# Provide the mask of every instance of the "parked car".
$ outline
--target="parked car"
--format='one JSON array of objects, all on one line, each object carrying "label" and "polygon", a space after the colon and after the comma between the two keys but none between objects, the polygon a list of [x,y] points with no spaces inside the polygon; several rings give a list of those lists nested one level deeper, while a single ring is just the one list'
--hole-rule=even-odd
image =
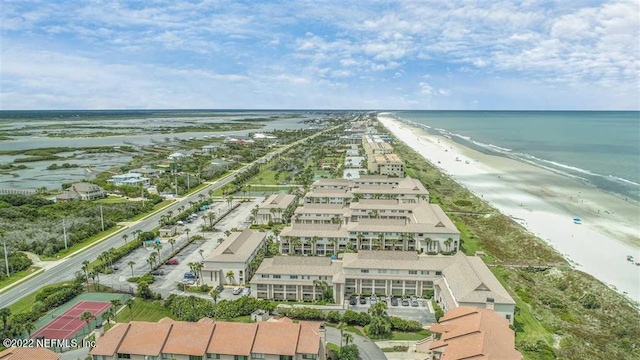
[{"label": "parked car", "polygon": [[379,299],[380,302],[382,302],[386,303],[387,301],[387,297],[383,295],[383,297],[382,295]]},{"label": "parked car", "polygon": [[366,301],[366,297],[362,296],[360,296],[359,302],[361,305],[365,305],[367,303]]},{"label": "parked car", "polygon": [[242,289],[241,294],[242,296],[246,296],[250,295],[251,292],[251,288],[247,287],[246,287]]},{"label": "parked car", "polygon": [[183,278],[186,279],[193,279],[193,280],[197,279],[198,276],[195,273],[191,272],[185,272]]},{"label": "parked car", "polygon": [[370,304],[373,305],[377,302],[377,299],[375,295],[371,295],[370,300]]},{"label": "parked car", "polygon": [[151,270],[151,275],[159,276],[164,275],[164,271],[160,270],[153,270],[152,272]]},{"label": "parked car", "polygon": [[357,296],[352,295],[349,300],[349,304],[352,305],[356,305],[358,301],[358,300]]},{"label": "parked car", "polygon": [[224,286],[223,285],[219,285],[215,288],[218,292],[222,292],[224,290]]},{"label": "parked car", "polygon": [[180,226],[184,226],[184,222],[182,221],[177,221],[177,225]]},{"label": "parked car", "polygon": [[182,283],[189,285],[194,285],[196,281],[196,279],[192,279],[186,278],[182,280]]},{"label": "parked car", "polygon": [[411,306],[414,307],[418,307],[419,305],[417,298],[412,298],[411,301]]},{"label": "parked car", "polygon": [[166,265],[177,265],[179,264],[179,260],[177,258],[173,258],[169,260],[166,263]]},{"label": "parked car", "polygon": [[242,288],[240,287],[235,287],[232,292],[233,295],[238,295],[242,292]]},{"label": "parked car", "polygon": [[391,305],[394,306],[398,306],[398,299],[396,297],[392,297],[391,300]]},{"label": "parked car", "polygon": [[409,299],[405,298],[403,298],[401,303],[402,303],[403,306],[409,306],[410,304],[410,303]]}]

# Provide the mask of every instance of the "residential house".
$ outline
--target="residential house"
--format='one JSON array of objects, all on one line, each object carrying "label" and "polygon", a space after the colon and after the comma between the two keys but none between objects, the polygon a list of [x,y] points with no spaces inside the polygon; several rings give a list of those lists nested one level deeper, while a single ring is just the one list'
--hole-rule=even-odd
[{"label": "residential house", "polygon": [[56,360],[60,359],[61,355],[50,350],[46,348],[40,347],[11,347],[4,350],[0,351],[0,360]]},{"label": "residential house", "polygon": [[78,182],[80,183],[75,183],[66,189],[64,189],[62,193],[56,196],[56,201],[87,201],[99,199],[107,197],[107,192],[99,186],[94,184],[83,182]]},{"label": "residential house", "polygon": [[142,168],[135,169],[130,172],[134,173],[138,173],[146,177],[156,177],[156,178],[160,176],[161,171],[147,167],[140,167]]},{"label": "residential house", "polygon": [[430,360],[459,360],[472,359],[521,360],[524,356],[514,348],[515,334],[513,330],[509,328],[509,323],[503,316],[491,310],[472,307],[462,306],[450,310],[435,324],[430,327],[430,331],[434,334],[434,341],[417,343],[417,351],[431,353]]},{"label": "residential house", "polygon": [[150,185],[150,179],[142,176],[142,174],[138,173],[127,173],[125,174],[115,175],[110,179],[106,182],[110,182],[117,186],[127,185],[136,186],[141,186],[146,187]]},{"label": "residential house", "polygon": [[249,229],[239,232],[232,232],[230,236],[220,244],[216,248],[203,262],[203,267],[201,270],[203,284],[212,285],[214,286],[228,284],[244,284],[251,278],[252,274],[251,263],[257,255],[259,250],[265,247],[265,243],[266,233],[259,232]]},{"label": "residential house", "polygon": [[168,160],[177,161],[175,160],[179,160],[190,157],[194,154],[190,151],[184,150],[179,150],[171,154],[167,157]]},{"label": "residential house", "polygon": [[294,322],[286,318],[272,322],[247,323],[214,321],[205,317],[197,322],[188,322],[176,321],[165,317],[156,323],[135,321],[116,324],[102,336],[97,339],[96,346],[88,352],[93,360],[116,360],[120,359],[149,360],[173,359],[178,360],[203,360],[207,359],[238,360],[260,359],[269,360],[326,360],[324,324],[308,322]]},{"label": "residential house", "polygon": [[255,222],[258,224],[279,223],[283,222],[282,216],[284,211],[296,201],[296,196],[288,194],[273,194],[266,199],[259,207],[256,215]]}]

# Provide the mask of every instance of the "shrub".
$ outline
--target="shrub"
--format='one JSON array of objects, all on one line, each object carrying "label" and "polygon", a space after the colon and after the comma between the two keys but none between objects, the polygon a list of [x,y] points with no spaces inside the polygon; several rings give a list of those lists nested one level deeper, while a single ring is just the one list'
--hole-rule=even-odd
[{"label": "shrub", "polygon": [[350,325],[355,325],[364,326],[370,323],[372,317],[367,313],[362,313],[351,310],[346,310],[342,317],[342,321]]},{"label": "shrub", "polygon": [[293,308],[288,312],[288,317],[292,319],[305,320],[326,320],[326,316],[322,310],[311,308]]},{"label": "shrub", "polygon": [[436,322],[438,322],[441,317],[444,316],[444,312],[437,302],[436,301],[432,301],[432,305],[434,309]]},{"label": "shrub", "polygon": [[330,311],[329,311],[326,318],[327,320],[328,321],[332,323],[340,323],[342,319],[342,315],[337,311],[334,310]]},{"label": "shrub", "polygon": [[395,330],[405,332],[416,332],[422,330],[422,326],[419,322],[411,320],[406,320],[395,316],[393,316],[388,319],[390,320],[392,329]]}]

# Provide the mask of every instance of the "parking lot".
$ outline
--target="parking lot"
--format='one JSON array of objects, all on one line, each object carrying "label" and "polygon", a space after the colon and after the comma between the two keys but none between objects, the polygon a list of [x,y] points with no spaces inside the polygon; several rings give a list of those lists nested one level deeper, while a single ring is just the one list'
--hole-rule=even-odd
[{"label": "parking lot", "polygon": [[[428,300],[422,299],[417,299],[418,306],[403,306],[399,298],[398,299],[398,306],[392,306],[389,298],[388,297],[386,302],[387,306],[387,314],[391,316],[396,316],[408,320],[415,320],[422,324],[429,324],[435,322],[435,316],[432,314],[428,305]],[[366,304],[360,304],[359,297],[358,300],[357,305],[350,305],[348,297],[345,301],[345,308],[348,309],[360,312],[367,312],[371,305],[370,298],[366,297]],[[376,302],[380,302],[378,297]]]},{"label": "parking lot", "polygon": [[[175,257],[178,261],[178,265],[161,265],[159,270],[165,274],[156,276],[156,282],[151,285],[151,289],[165,297],[172,293],[178,292],[176,286],[182,280],[185,273],[190,271],[188,263],[193,262],[201,262],[219,245],[219,239],[225,239],[224,231],[234,228],[241,230],[249,226],[246,222],[250,215],[250,211],[256,204],[260,204],[264,199],[256,198],[249,202],[243,203],[231,213],[224,218],[216,225],[217,231],[213,232],[202,232],[201,227],[205,222],[202,215],[212,212],[220,215],[229,208],[227,202],[215,202],[210,205],[210,209],[199,213],[198,219],[179,227],[180,233],[175,236],[176,242],[172,247],[176,249],[183,245],[187,240],[185,229],[189,228],[189,238],[196,235],[204,236],[204,241],[194,241],[186,247]],[[128,284],[135,288],[135,284],[128,283],[127,279],[132,276],[132,270],[128,263],[133,260],[133,276],[140,276],[149,272],[150,268],[146,261],[155,250],[151,247],[147,248],[142,247],[114,263],[119,269],[112,274],[100,276],[101,284],[117,287]],[[173,250],[168,239],[164,238],[160,242],[162,246],[160,258],[165,260]],[[229,296],[235,297],[229,289]],[[198,250],[203,250],[202,256]]]}]

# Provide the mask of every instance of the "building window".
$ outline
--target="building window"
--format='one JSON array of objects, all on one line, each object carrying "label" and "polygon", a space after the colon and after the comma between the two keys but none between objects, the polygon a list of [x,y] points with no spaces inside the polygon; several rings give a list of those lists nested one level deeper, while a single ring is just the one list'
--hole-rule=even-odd
[{"label": "building window", "polygon": [[409,274],[412,275],[417,275],[417,271],[415,270],[409,270]]},{"label": "building window", "polygon": [[436,271],[436,275],[439,276],[443,275],[442,274],[442,271]]},{"label": "building window", "polygon": [[506,315],[506,319],[510,321],[511,320],[511,316],[512,315],[508,314]]},{"label": "building window", "polygon": [[161,357],[161,358],[166,360],[173,359],[175,356],[172,354],[163,353]]},{"label": "building window", "polygon": [[234,360],[249,360],[246,358],[248,358],[247,356],[239,355],[234,355]]},{"label": "building window", "polygon": [[293,360],[293,356],[285,355],[280,355],[279,358],[279,360]]},{"label": "building window", "polygon": [[207,359],[220,359],[220,354],[212,353],[207,353]]},{"label": "building window", "polygon": [[302,354],[302,359],[309,360],[315,360],[317,359],[317,355],[315,354]]},{"label": "building window", "polygon": [[261,277],[264,278],[269,278],[269,275],[267,274],[262,274]]},{"label": "building window", "polygon": [[189,355],[189,360],[202,360],[202,356]]},{"label": "building window", "polygon": [[290,279],[298,279],[298,276],[296,275],[290,275]]},{"label": "building window", "polygon": [[423,271],[425,270],[421,271],[421,275],[429,275],[429,271]]},{"label": "building window", "polygon": [[106,360],[106,356],[102,355],[93,355],[92,360]]},{"label": "building window", "polygon": [[259,353],[252,353],[251,355],[251,359],[265,359],[265,354]]},{"label": "building window", "polygon": [[379,269],[378,272],[380,274],[386,274],[387,272],[387,270],[385,269]]},{"label": "building window", "polygon": [[117,356],[118,359],[130,359],[131,357],[131,355],[130,354],[122,353],[118,353]]},{"label": "building window", "polygon": [[363,273],[369,273],[369,269],[361,269],[360,272]]},{"label": "building window", "polygon": [[280,279],[281,277],[281,275],[273,275],[273,278],[276,279]]}]

